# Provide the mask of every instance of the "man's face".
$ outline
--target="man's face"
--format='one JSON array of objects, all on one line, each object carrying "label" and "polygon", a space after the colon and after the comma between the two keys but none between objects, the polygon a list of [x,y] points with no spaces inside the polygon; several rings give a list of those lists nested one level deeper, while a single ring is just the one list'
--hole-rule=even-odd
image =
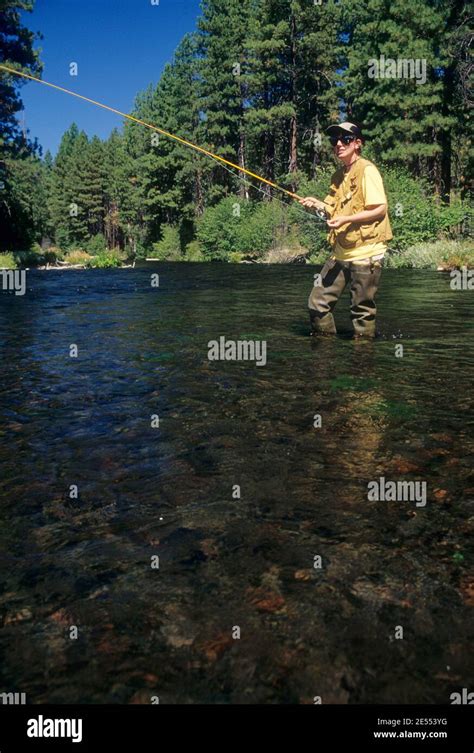
[{"label": "man's face", "polygon": [[339,159],[345,162],[349,162],[353,157],[354,154],[358,152],[358,147],[360,147],[361,143],[360,139],[355,138],[347,144],[344,143],[343,138],[350,135],[342,133],[338,135],[338,139],[337,143],[333,148],[335,156]]}]

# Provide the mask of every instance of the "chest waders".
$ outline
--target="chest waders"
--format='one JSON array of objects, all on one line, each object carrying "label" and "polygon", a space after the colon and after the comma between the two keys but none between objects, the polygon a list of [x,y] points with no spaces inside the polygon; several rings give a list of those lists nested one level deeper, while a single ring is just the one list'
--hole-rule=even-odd
[{"label": "chest waders", "polygon": [[328,260],[321,271],[321,283],[313,288],[308,301],[312,334],[336,334],[336,327],[332,312],[338,300],[348,284],[350,283],[351,303],[350,313],[355,336],[375,337],[375,327],[376,305],[374,300],[379,284],[382,268],[382,260],[372,259],[358,260],[357,264],[333,259]]}]

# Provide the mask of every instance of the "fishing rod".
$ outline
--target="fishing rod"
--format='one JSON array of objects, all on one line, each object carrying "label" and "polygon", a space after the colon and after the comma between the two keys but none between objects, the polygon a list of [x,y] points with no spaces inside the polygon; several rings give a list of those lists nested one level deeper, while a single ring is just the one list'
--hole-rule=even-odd
[{"label": "fishing rod", "polygon": [[[308,216],[326,223],[328,217],[325,212],[325,210],[320,210],[313,207],[315,213],[314,215],[298,205],[294,208],[305,216]],[[229,174],[235,177],[242,182],[255,190],[259,191],[264,195],[266,195],[264,190],[257,186],[252,184],[249,180],[247,180],[243,177],[236,175],[234,171],[230,170],[227,166],[223,165],[224,169],[229,172]],[[276,196],[271,199],[278,202],[283,206],[288,206],[286,203]]]},{"label": "fishing rod", "polygon": [[[140,119],[130,115],[110,106],[60,86],[23,72],[18,71],[0,63],[0,69],[5,71],[10,74],[22,77],[36,82],[83,100],[114,113],[133,122],[135,122],[189,147],[201,153],[250,176],[289,196],[298,201],[302,199],[299,195],[286,189],[279,185],[228,160],[185,139]],[[318,219],[326,221],[327,218],[324,210],[315,208],[315,212]]]}]

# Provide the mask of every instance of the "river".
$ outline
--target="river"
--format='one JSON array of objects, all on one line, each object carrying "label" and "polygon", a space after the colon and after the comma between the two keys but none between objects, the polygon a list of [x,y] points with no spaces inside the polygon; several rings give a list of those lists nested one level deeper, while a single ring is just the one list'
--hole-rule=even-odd
[{"label": "river", "polygon": [[[26,295],[0,294],[1,412],[1,468],[0,691],[27,692],[27,703],[312,703],[447,703],[451,692],[472,687],[474,483],[470,459],[469,413],[472,409],[472,291],[451,291],[449,274],[409,270],[384,270],[378,297],[378,338],[374,341],[351,341],[348,297],[335,310],[341,336],[314,341],[309,337],[306,304],[316,267],[304,266],[162,263],[121,270],[28,271]],[[221,338],[266,341],[266,362],[208,360],[208,342]],[[368,483],[382,479],[424,482],[427,503],[368,499]],[[159,286],[152,286],[152,274],[159,274]]]}]

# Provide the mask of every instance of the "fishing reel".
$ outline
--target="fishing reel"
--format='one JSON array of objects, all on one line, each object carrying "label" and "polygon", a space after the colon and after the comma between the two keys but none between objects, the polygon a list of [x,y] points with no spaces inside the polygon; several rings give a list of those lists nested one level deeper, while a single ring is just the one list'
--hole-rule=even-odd
[{"label": "fishing reel", "polygon": [[326,210],[324,208],[322,209],[314,208],[314,213],[319,220],[326,222],[329,217]]},{"label": "fishing reel", "polygon": [[[326,222],[330,216],[327,211],[325,207],[320,207],[316,206],[312,203],[308,206],[307,204],[304,208],[316,219],[322,222]],[[301,201],[300,197],[296,197]],[[323,202],[318,202],[321,204]]]}]

